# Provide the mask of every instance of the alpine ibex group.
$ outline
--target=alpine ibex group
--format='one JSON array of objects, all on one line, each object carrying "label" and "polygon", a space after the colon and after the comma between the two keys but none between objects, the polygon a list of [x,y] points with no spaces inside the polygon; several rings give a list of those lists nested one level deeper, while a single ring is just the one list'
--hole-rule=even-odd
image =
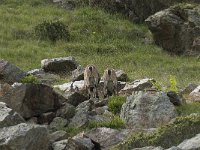
[{"label": "alpine ibex group", "polygon": [[[84,85],[88,93],[89,98],[97,98],[98,96],[98,88],[100,80],[100,74],[98,72],[97,68],[93,65],[89,65],[85,68],[84,75]],[[106,69],[104,72],[103,79],[102,77],[104,84],[103,91],[104,97],[110,96],[112,95],[116,95],[117,93],[117,79],[116,74],[114,69]]]}]

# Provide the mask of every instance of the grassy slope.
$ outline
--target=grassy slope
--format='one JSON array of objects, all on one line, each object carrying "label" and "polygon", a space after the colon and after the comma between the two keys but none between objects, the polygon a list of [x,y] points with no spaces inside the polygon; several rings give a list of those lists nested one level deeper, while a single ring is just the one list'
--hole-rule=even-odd
[{"label": "grassy slope", "polygon": [[[0,54],[0,58],[8,60],[25,70],[40,68],[40,61],[45,58],[62,57],[72,55],[84,66],[91,63],[96,64],[102,73],[105,68],[110,67],[121,69],[128,73],[130,80],[147,77],[151,77],[165,84],[168,83],[169,75],[175,75],[177,78],[180,86],[186,86],[188,83],[193,82],[199,83],[200,75],[200,61],[193,58],[171,56],[162,51],[159,47],[152,45],[146,45],[142,43],[142,38],[138,37],[136,33],[144,34],[148,32],[147,28],[143,25],[135,25],[124,19],[118,15],[110,15],[101,10],[92,8],[80,8],[73,11],[66,11],[54,5],[43,2],[39,0],[5,0],[0,2]],[[64,22],[69,28],[71,35],[71,41],[69,42],[60,41],[54,44],[47,41],[37,41],[31,33],[35,25],[44,20],[51,20],[54,19],[58,19]]]}]

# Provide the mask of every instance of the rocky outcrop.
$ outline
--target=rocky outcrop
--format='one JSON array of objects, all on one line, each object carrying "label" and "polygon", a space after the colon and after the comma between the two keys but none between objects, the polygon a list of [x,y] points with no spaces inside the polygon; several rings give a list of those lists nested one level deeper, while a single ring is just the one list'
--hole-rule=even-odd
[{"label": "rocky outcrop", "polygon": [[41,61],[41,65],[42,69],[44,69],[45,72],[63,73],[68,73],[76,69],[78,65],[74,58],[70,56],[70,57],[57,58],[49,59],[45,59]]},{"label": "rocky outcrop", "polygon": [[116,74],[118,82],[119,81],[124,81],[124,82],[128,81],[128,75],[122,70],[116,70]]},{"label": "rocky outcrop", "polygon": [[22,123],[15,126],[6,127],[4,128],[0,128],[0,149],[3,150],[48,150],[49,148],[49,144],[48,133],[47,129],[43,126],[28,124]]},{"label": "rocky outcrop", "polygon": [[131,128],[151,128],[156,127],[163,124],[167,124],[170,120],[176,117],[176,110],[174,106],[170,101],[168,97],[165,93],[159,92],[152,92],[148,91],[150,92],[139,92],[138,94],[132,95],[128,97],[126,103],[124,103],[122,107],[120,116],[122,120],[124,120],[128,127]]},{"label": "rocky outcrop", "polygon": [[11,126],[19,124],[25,122],[25,121],[19,114],[15,112],[11,109],[7,107],[5,103],[1,102],[0,103],[0,128]]},{"label": "rocky outcrop", "polygon": [[17,112],[23,117],[27,119],[32,117],[34,116],[38,116],[44,113],[52,111],[56,111],[61,106],[60,101],[60,99],[65,99],[54,91],[52,88],[46,85],[40,84],[23,84],[14,88],[5,95],[2,97],[0,97],[0,101],[3,102],[4,102],[11,108],[15,111]]},{"label": "rocky outcrop", "polygon": [[50,134],[49,137],[51,143],[52,143],[66,139],[69,137],[68,133],[65,133],[67,132],[60,130],[62,131],[57,131]]},{"label": "rocky outcrop", "polygon": [[199,52],[195,47],[196,39],[199,37],[200,33],[200,5],[184,4],[179,4],[166,9],[161,11],[149,17],[145,20],[149,28],[153,34],[154,39],[156,44],[162,47],[163,49],[176,54],[189,54],[194,52],[192,51],[198,51],[199,55],[200,54],[200,50]]},{"label": "rocky outcrop", "polygon": [[7,61],[3,60],[0,60],[0,83],[6,83],[13,84],[15,82],[20,82],[22,78],[24,78],[27,74],[19,68],[16,66]]},{"label": "rocky outcrop", "polygon": [[72,70],[72,81],[77,81],[84,80],[84,68],[80,66],[78,66],[77,69],[76,68],[73,72]]},{"label": "rocky outcrop", "polygon": [[69,122],[68,120],[60,117],[56,117],[56,119],[55,117],[51,123],[50,123],[49,127],[50,131],[54,131],[54,132],[58,130],[60,130],[67,126]]},{"label": "rocky outcrop", "polygon": [[66,103],[65,104],[62,108],[61,108],[58,110],[57,111],[56,116],[61,117],[67,119],[68,119],[72,118],[75,114],[75,107],[73,105]]},{"label": "rocky outcrop", "polygon": [[152,87],[153,84],[152,83],[153,79],[151,79],[145,78],[147,79],[136,80],[130,83],[127,83],[123,89],[121,89],[119,93],[121,94],[119,95],[132,95],[133,92],[137,91],[141,91]]}]

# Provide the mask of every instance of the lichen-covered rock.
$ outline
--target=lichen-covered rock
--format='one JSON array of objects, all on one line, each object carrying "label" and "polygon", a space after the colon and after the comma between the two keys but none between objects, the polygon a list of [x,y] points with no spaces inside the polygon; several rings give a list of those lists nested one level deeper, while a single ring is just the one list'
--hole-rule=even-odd
[{"label": "lichen-covered rock", "polygon": [[66,149],[68,141],[67,139],[65,140],[63,140],[55,142],[52,144],[52,149],[55,150],[68,150]]},{"label": "lichen-covered rock", "polygon": [[45,59],[41,61],[41,68],[44,69],[45,72],[63,73],[68,73],[76,69],[78,65],[74,58],[70,56],[70,57],[57,58],[49,59]]},{"label": "lichen-covered rock", "polygon": [[151,79],[145,78],[147,79],[136,80],[130,83],[127,83],[124,88],[120,90],[119,94],[122,95],[133,95],[131,94],[135,91],[140,91],[144,90],[148,88],[151,88],[152,87],[152,83],[153,79]]},{"label": "lichen-covered rock", "polygon": [[[184,4],[179,4],[169,8],[156,13],[145,20],[149,28],[153,34],[154,39],[156,44],[162,47],[163,47],[163,49],[176,54],[185,54],[194,50],[196,46],[193,46],[194,41],[200,34],[200,5]],[[200,50],[199,53],[200,55]]]},{"label": "lichen-covered rock", "polygon": [[47,127],[42,126],[29,124],[22,123],[17,125],[3,128],[0,128],[0,149],[3,150],[49,150],[49,145],[48,132],[46,128]]},{"label": "lichen-covered rock", "polygon": [[76,68],[73,72],[72,70],[72,81],[77,81],[84,80],[84,68],[80,66],[78,66],[77,69]]},{"label": "lichen-covered rock", "polygon": [[19,114],[15,112],[11,109],[7,107],[5,103],[1,102],[0,103],[0,128],[11,126],[19,124],[25,122],[25,121]]},{"label": "lichen-covered rock", "polygon": [[170,101],[168,97],[165,93],[159,92],[152,92],[148,91],[150,92],[139,92],[138,94],[132,95],[128,97],[126,103],[123,104],[122,107],[120,116],[122,120],[124,120],[128,127],[133,128],[150,128],[157,127],[163,124],[167,124],[170,120],[176,117],[176,110],[174,106]]},{"label": "lichen-covered rock", "polygon": [[59,131],[54,132],[49,135],[50,142],[52,143],[66,139],[69,137],[68,133],[64,131],[61,130]]},{"label": "lichen-covered rock", "polygon": [[165,150],[161,147],[157,147],[149,146],[149,147],[135,148],[131,150]]},{"label": "lichen-covered rock", "polygon": [[39,116],[37,120],[38,123],[41,124],[50,124],[52,121],[56,116],[57,115],[53,112],[46,112],[48,113],[44,113]]},{"label": "lichen-covered rock", "polygon": [[3,60],[0,60],[0,83],[6,83],[13,84],[15,82],[20,82],[22,78],[24,78],[27,74],[19,68],[16,66],[12,64],[7,61]]},{"label": "lichen-covered rock", "polygon": [[61,109],[60,107],[59,111],[58,109],[56,115],[57,117],[61,117],[67,119],[68,119],[72,118],[75,114],[75,107],[73,105],[66,103],[65,104]]},{"label": "lichen-covered rock", "polygon": [[19,86],[17,86],[10,91],[5,95],[2,97],[0,97],[0,101],[3,102],[4,102],[11,108],[15,111],[17,112],[23,117],[27,119],[35,116],[39,116],[40,114],[45,113],[51,111],[57,110],[61,106],[60,101],[60,99],[64,99],[64,97],[63,97],[57,93],[50,87],[46,85],[42,84],[23,84]]},{"label": "lichen-covered rock", "polygon": [[55,117],[51,123],[50,122],[49,128],[51,131],[55,131],[60,130],[68,125],[69,121],[66,119],[60,117],[56,117],[56,119]]}]

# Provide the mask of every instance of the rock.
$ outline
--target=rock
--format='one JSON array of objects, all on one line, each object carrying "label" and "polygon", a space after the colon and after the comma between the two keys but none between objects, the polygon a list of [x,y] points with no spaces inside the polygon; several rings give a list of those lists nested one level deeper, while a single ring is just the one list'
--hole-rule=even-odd
[{"label": "rock", "polygon": [[44,123],[49,124],[50,124],[55,117],[57,115],[53,112],[49,112],[41,114],[38,118],[38,121],[36,121],[40,124],[46,124]]},{"label": "rock", "polygon": [[44,150],[48,150],[49,148],[49,144],[48,133],[46,127],[37,125],[21,123],[17,125],[4,128],[0,128],[0,149],[3,150]]},{"label": "rock", "polygon": [[[186,4],[179,4],[166,9],[161,11],[149,17],[145,20],[149,28],[153,34],[154,39],[156,44],[162,47],[163,49],[172,53],[179,54],[185,54],[189,51],[193,51],[195,47],[193,45],[194,41],[200,34],[200,5]],[[200,55],[200,50],[199,53]]]},{"label": "rock", "polygon": [[88,150],[92,150],[96,147],[95,146],[92,142],[91,139],[87,138],[88,137],[83,137],[83,134],[79,134],[73,137],[74,138],[70,138],[69,137],[68,142],[67,146],[69,150],[70,148],[73,149]]},{"label": "rock", "polygon": [[26,73],[29,75],[31,75],[44,74],[45,73],[43,69],[34,69],[29,71]]},{"label": "rock", "polygon": [[77,81],[84,80],[84,68],[83,68],[80,66],[78,66],[77,69],[76,68],[73,72],[72,70],[72,81]]},{"label": "rock", "polygon": [[34,124],[38,124],[38,118],[37,117],[33,117],[29,119],[28,118],[27,123]]},{"label": "rock", "polygon": [[15,112],[11,109],[7,107],[5,103],[1,102],[0,103],[0,128],[12,126],[25,122],[25,121],[19,114]]},{"label": "rock", "polygon": [[0,83],[6,83],[13,84],[15,82],[20,82],[22,78],[24,78],[27,74],[19,68],[16,66],[12,64],[7,61],[3,60],[0,60]]},{"label": "rock", "polygon": [[99,107],[92,111],[95,111],[97,115],[103,115],[107,110],[108,112],[108,106],[102,106],[104,107]]},{"label": "rock", "polygon": [[116,72],[117,80],[120,81],[124,81],[124,82],[128,81],[128,75],[122,70],[117,70]]},{"label": "rock", "polygon": [[85,136],[89,138],[93,141],[100,144],[100,146],[102,150],[104,149],[108,149],[122,141],[131,133],[129,132],[121,131],[114,129],[108,128],[104,128],[105,127],[101,128],[96,128],[89,131],[83,134],[85,135]]},{"label": "rock", "polygon": [[196,136],[190,139],[188,139],[184,141],[180,144],[179,143],[178,148],[185,150],[187,149],[188,150],[195,150],[200,149],[200,134],[197,134]]},{"label": "rock", "polygon": [[73,10],[77,4],[77,1],[71,0],[53,0],[54,3],[57,3],[65,9],[69,10]]},{"label": "rock", "polygon": [[68,138],[69,136],[67,133],[67,132],[60,130],[62,131],[57,131],[50,134],[49,138],[51,143],[52,143],[63,140]]},{"label": "rock", "polygon": [[183,95],[186,94],[190,94],[194,89],[198,87],[198,85],[194,84],[189,84],[185,89],[181,91],[182,96]]},{"label": "rock", "polygon": [[52,145],[53,150],[68,150],[66,149],[68,141],[69,140],[60,140],[62,141],[54,142]]},{"label": "rock", "polygon": [[0,84],[0,97],[5,95],[7,93],[12,89],[12,86],[7,83],[3,83],[5,84]]},{"label": "rock", "polygon": [[77,128],[85,126],[89,121],[89,118],[90,112],[94,107],[94,102],[91,100],[87,100],[89,101],[86,101],[78,105],[76,109],[76,113],[74,117],[72,118],[70,123],[69,126],[70,127],[75,127]]},{"label": "rock", "polygon": [[174,106],[170,101],[168,97],[165,93],[159,92],[144,92],[140,91],[138,94],[132,95],[128,97],[126,102],[122,106],[120,117],[123,121],[124,120],[128,127],[133,128],[152,128],[157,127],[164,124],[167,124],[169,121],[177,116],[175,107]]},{"label": "rock", "polygon": [[73,105],[66,103],[65,104],[61,109],[60,107],[59,111],[58,109],[56,115],[57,117],[61,117],[67,119],[68,119],[72,118],[75,114],[75,107]]},{"label": "rock", "polygon": [[68,73],[76,69],[78,65],[74,58],[70,56],[70,57],[57,58],[49,59],[45,59],[41,61],[41,65],[42,69],[44,69],[45,72],[63,73]]},{"label": "rock", "polygon": [[150,83],[154,80],[152,79],[145,78],[147,79],[136,80],[131,83],[124,85],[126,86],[122,89],[121,90],[119,93],[121,95],[130,95],[135,91],[140,91],[144,90],[148,88],[151,88],[152,87],[152,83]]},{"label": "rock", "polygon": [[177,147],[174,146],[165,150],[183,150]]},{"label": "rock", "polygon": [[56,117],[56,119],[55,117],[51,123],[50,122],[49,128],[51,131],[55,131],[60,130],[68,125],[69,121],[66,119],[60,117]]},{"label": "rock", "polygon": [[184,102],[183,98],[176,93],[177,92],[170,91],[168,92],[167,93],[168,98],[169,97],[171,104],[172,102],[175,106],[179,106],[183,104]]},{"label": "rock", "polygon": [[72,92],[68,94],[66,94],[67,100],[68,103],[74,106],[77,106],[81,103],[87,100],[88,99],[87,96],[84,95],[78,92]]},{"label": "rock", "polygon": [[134,150],[165,150],[161,147],[157,147],[149,146],[150,147],[137,148],[131,149]]},{"label": "rock", "polygon": [[194,102],[200,102],[200,86],[199,86],[193,90],[189,95],[189,99]]},{"label": "rock", "polygon": [[46,85],[40,84],[23,84],[20,86],[18,86],[10,91],[5,96],[1,97],[0,96],[0,101],[4,102],[11,108],[15,111],[19,113],[21,116],[27,119],[32,117],[42,115],[40,114],[44,113],[51,111],[54,111],[61,107],[60,100],[65,98],[63,97],[58,94],[50,87]]}]

